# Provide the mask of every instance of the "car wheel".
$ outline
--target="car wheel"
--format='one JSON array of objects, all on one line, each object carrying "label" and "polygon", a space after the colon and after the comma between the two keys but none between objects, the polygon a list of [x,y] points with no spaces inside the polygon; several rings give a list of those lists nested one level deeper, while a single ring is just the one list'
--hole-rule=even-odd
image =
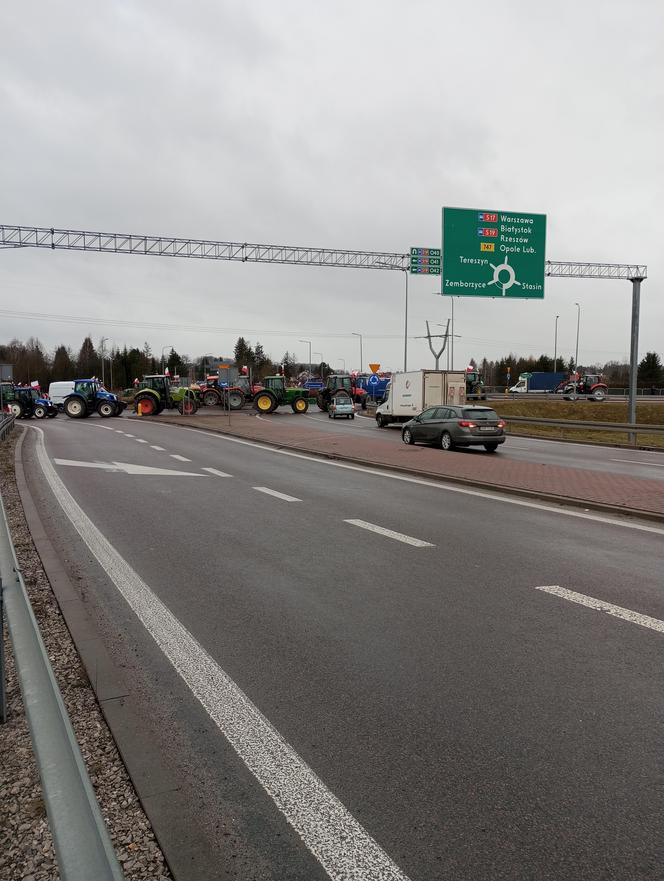
[{"label": "car wheel", "polygon": [[492,443],[488,443],[483,445],[487,453],[494,453],[496,452],[498,448],[498,444]]},{"label": "car wheel", "polygon": [[454,445],[451,436],[449,432],[446,431],[442,433],[440,443],[441,448],[446,451],[452,450]]},{"label": "car wheel", "polygon": [[350,419],[354,420],[355,416],[354,412],[353,414],[350,414]]},{"label": "car wheel", "polygon": [[407,444],[410,445],[414,444],[414,438],[410,429],[405,428],[402,433],[402,441]]}]

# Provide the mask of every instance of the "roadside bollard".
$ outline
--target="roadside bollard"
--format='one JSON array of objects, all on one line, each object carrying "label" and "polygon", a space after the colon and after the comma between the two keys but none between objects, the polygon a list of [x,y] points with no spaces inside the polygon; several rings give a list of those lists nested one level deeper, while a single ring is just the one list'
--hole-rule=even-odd
[{"label": "roadside bollard", "polygon": [[136,412],[139,417],[142,416],[142,401],[139,401],[137,405]]}]

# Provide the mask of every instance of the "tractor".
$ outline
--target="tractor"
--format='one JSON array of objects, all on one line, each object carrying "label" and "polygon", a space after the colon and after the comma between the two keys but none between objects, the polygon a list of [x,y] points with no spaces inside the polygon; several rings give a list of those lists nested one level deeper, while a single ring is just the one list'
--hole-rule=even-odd
[{"label": "tractor", "polygon": [[362,409],[366,411],[367,405],[367,390],[356,385],[351,376],[346,374],[336,375],[332,374],[327,377],[326,384],[317,397],[317,404],[320,410],[327,412],[330,403],[335,393],[339,391],[344,391],[350,396],[354,403],[359,403]]},{"label": "tractor", "polygon": [[481,374],[475,368],[469,367],[465,371],[466,393],[466,400],[486,400],[487,397],[483,380]]},{"label": "tractor", "polygon": [[263,380],[263,386],[253,397],[254,406],[261,413],[266,414],[274,412],[279,406],[289,405],[295,414],[305,414],[309,407],[306,389],[297,387],[290,388],[285,385],[284,376],[278,375],[267,377]]},{"label": "tractor", "polygon": [[192,415],[197,412],[199,405],[194,391],[187,388],[173,387],[167,375],[151,375],[144,376],[136,391],[133,401],[135,413],[141,404],[141,415],[156,415],[167,409],[177,409],[181,415]]},{"label": "tractor", "polygon": [[205,406],[213,406],[217,405],[221,406],[225,409],[237,410],[242,408],[245,402],[245,391],[240,385],[228,387],[227,385],[221,385],[217,377],[208,377],[206,381],[200,383],[199,395],[201,403]]},{"label": "tractor", "polygon": [[94,412],[105,418],[121,415],[127,405],[115,395],[107,391],[97,379],[80,379],[74,381],[73,390],[63,400],[63,410],[69,418],[86,418]]},{"label": "tractor", "polygon": [[599,375],[584,374],[577,379],[572,379],[564,386],[563,393],[565,400],[575,400],[580,397],[585,397],[591,401],[604,401],[608,395],[608,388]]},{"label": "tractor", "polygon": [[38,419],[53,418],[58,415],[58,409],[49,399],[44,397],[34,388],[15,386],[9,382],[2,382],[0,389],[0,399],[2,403],[2,408],[6,408],[18,418],[29,418],[34,417]]}]

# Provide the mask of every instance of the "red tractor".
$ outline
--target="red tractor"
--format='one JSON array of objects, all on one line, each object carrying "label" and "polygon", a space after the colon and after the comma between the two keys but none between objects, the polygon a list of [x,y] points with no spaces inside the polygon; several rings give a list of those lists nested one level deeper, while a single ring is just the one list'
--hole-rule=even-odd
[{"label": "red tractor", "polygon": [[575,400],[581,397],[585,397],[589,400],[594,401],[604,401],[608,395],[608,386],[601,379],[600,375],[592,374],[585,374],[580,376],[576,373],[565,385],[563,392],[565,400]]}]

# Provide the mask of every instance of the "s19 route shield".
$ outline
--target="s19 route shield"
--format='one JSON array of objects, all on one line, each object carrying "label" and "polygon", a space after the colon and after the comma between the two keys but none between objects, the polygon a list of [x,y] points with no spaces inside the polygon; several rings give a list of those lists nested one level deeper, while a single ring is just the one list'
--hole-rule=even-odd
[{"label": "s19 route shield", "polygon": [[544,299],[546,215],[507,211],[449,208],[443,209],[443,252],[442,295]]}]

